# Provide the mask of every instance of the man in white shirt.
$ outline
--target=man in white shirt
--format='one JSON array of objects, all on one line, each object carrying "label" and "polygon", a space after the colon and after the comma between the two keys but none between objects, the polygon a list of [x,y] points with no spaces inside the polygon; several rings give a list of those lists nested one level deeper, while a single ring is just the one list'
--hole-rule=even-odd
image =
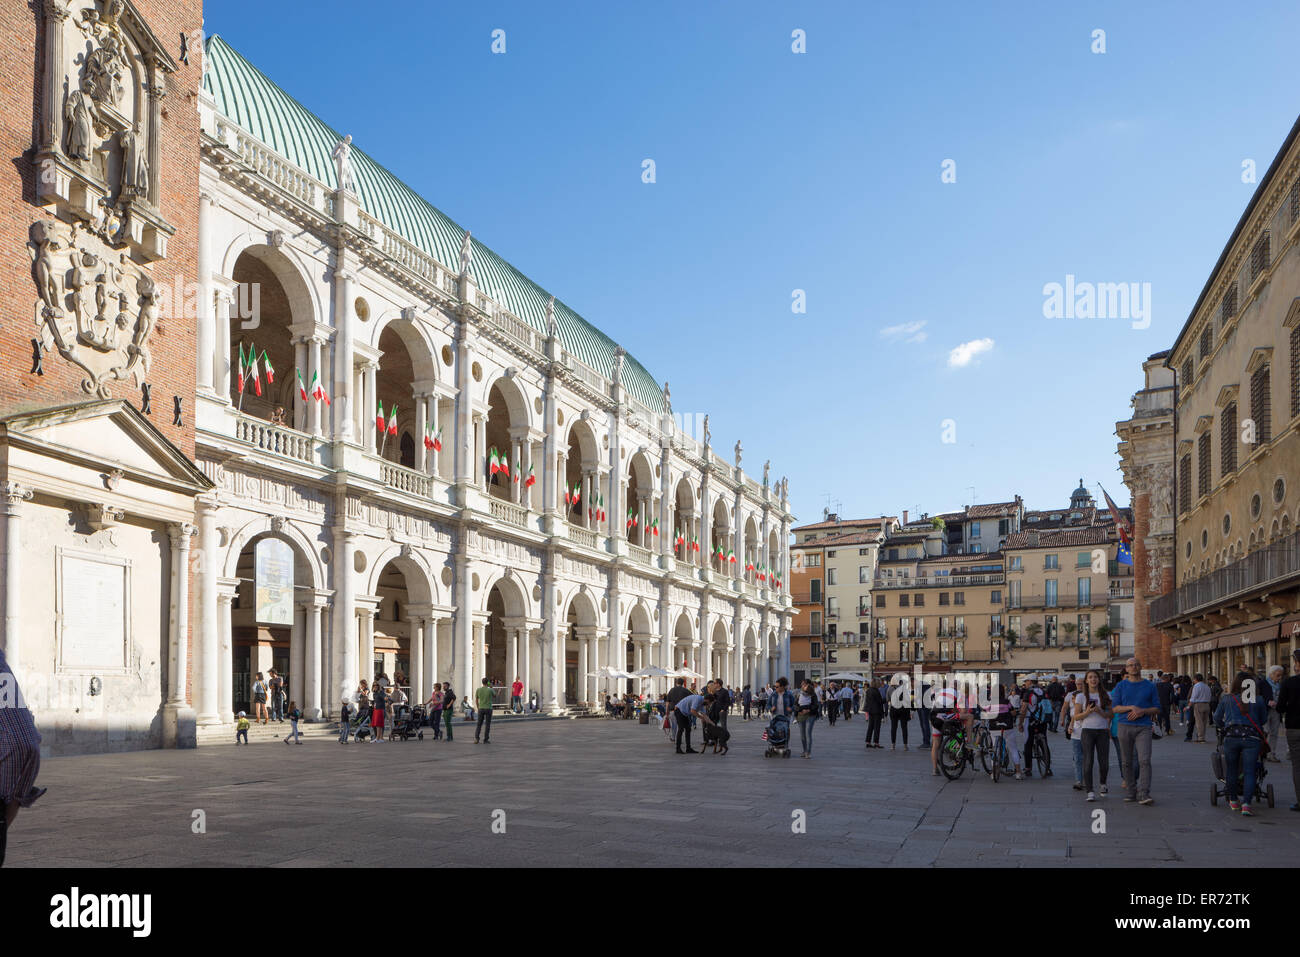
[{"label": "man in white shirt", "polygon": [[853,710],[852,709],[853,691],[849,684],[845,683],[840,689],[838,695],[840,706],[840,716],[846,721],[852,717]]},{"label": "man in white shirt", "polygon": [[1189,702],[1192,706],[1195,719],[1196,743],[1204,743],[1206,730],[1210,720],[1210,715],[1212,695],[1209,685],[1205,682],[1202,674],[1198,673],[1195,677],[1195,683],[1190,691]]}]

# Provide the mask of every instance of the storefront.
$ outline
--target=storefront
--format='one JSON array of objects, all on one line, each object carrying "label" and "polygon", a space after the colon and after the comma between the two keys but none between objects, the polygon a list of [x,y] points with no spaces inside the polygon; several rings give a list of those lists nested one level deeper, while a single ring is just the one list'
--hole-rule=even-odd
[{"label": "storefront", "polygon": [[[1224,684],[1245,667],[1251,667],[1262,674],[1273,664],[1283,662],[1290,654],[1293,639],[1291,635],[1292,625],[1286,628],[1287,638],[1281,639],[1284,621],[1274,620],[1235,627],[1211,635],[1177,642],[1174,647],[1178,673],[1190,675],[1215,675]],[[1289,620],[1300,625],[1300,615]]]}]

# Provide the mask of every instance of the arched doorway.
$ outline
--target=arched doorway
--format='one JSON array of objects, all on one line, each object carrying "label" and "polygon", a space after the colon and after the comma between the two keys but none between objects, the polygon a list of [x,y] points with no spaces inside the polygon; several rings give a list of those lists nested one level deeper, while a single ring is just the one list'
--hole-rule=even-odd
[{"label": "arched doorway", "polygon": [[746,685],[753,686],[760,683],[758,672],[759,658],[759,647],[757,633],[751,624],[745,631],[740,683],[742,688]]},{"label": "arched doorway", "polygon": [[[479,676],[489,678],[494,694],[494,707],[504,707],[509,704],[509,689],[516,676],[523,677],[523,660],[528,655],[526,621],[527,607],[522,589],[516,581],[507,577],[497,581],[489,591],[487,603],[488,618],[484,633],[483,670]],[[528,686],[528,678],[523,678],[524,684]]]},{"label": "arched doorway", "polygon": [[[653,664],[653,637],[651,617],[645,606],[638,601],[632,605],[626,620],[626,628],[628,651],[625,668],[630,673],[634,673]],[[638,679],[629,683],[633,693],[639,694],[643,691],[661,687],[661,679]]]},{"label": "arched doorway", "polygon": [[729,631],[723,619],[719,618],[715,623],[712,631],[711,646],[711,663],[705,678],[720,680],[727,684],[729,680],[729,661],[731,653],[731,643]]},{"label": "arched doorway", "polygon": [[306,430],[307,409],[297,391],[295,369],[298,364],[290,326],[306,317],[309,297],[304,283],[285,255],[272,247],[263,245],[246,248],[236,259],[231,275],[237,285],[229,319],[229,393],[231,402],[242,414],[286,427]]},{"label": "arched doorway", "polygon": [[[313,590],[313,574],[306,558],[296,544],[284,536],[269,532],[254,536],[242,548],[235,563],[234,576],[237,582],[230,605],[231,645],[230,697],[234,712],[243,710],[253,715],[253,684],[259,671],[268,683],[272,669],[286,681],[286,694],[306,710],[305,690],[306,662],[304,655],[309,609],[299,605]],[[268,697],[268,712],[272,703]]]},{"label": "arched doorway", "polygon": [[682,478],[677,484],[674,494],[674,556],[679,560],[691,565],[699,565],[703,553],[697,554],[694,547],[698,542],[698,530],[695,513],[696,494],[687,478]]},{"label": "arched doorway", "polygon": [[[693,620],[688,613],[683,612],[678,617],[674,627],[674,654],[670,670],[685,670],[698,672],[695,650],[695,628]],[[687,678],[688,687],[697,679]]]},{"label": "arched doorway", "polygon": [[654,467],[645,453],[639,452],[633,455],[629,463],[626,501],[627,513],[623,516],[629,542],[648,549],[653,548],[656,543],[651,527],[656,514],[654,506]]},{"label": "arched doorway", "polygon": [[737,563],[731,560],[734,556],[734,548],[729,509],[725,502],[720,498],[714,502],[712,515],[710,567],[724,575],[731,575]]},{"label": "arched doorway", "polygon": [[[563,467],[566,487],[560,489],[560,506],[566,509],[565,513],[570,523],[581,527],[595,530],[607,528],[608,517],[600,488],[600,473],[599,464],[600,446],[589,423],[578,418],[570,428]],[[604,512],[605,521],[600,520]]]},{"label": "arched doorway", "polygon": [[[380,356],[375,378],[375,409],[364,409],[363,434],[373,434],[375,452],[386,460],[409,468],[427,471],[424,455],[424,436],[419,429],[432,421],[430,402],[436,400],[431,390],[436,368],[427,344],[413,324],[404,319],[394,319],[381,330],[377,344]],[[380,413],[383,418],[383,434],[378,431]]]},{"label": "arched doorway", "polygon": [[601,667],[598,637],[598,613],[593,599],[585,592],[579,591],[571,598],[565,619],[565,686],[566,702],[570,705],[592,704],[598,700],[598,690],[603,684],[591,674]]},{"label": "arched doorway", "polygon": [[758,528],[754,518],[750,516],[747,520],[745,526],[744,557],[744,569],[745,579],[752,584],[757,582],[757,568],[761,563],[761,544]]},{"label": "arched doorway", "polygon": [[[522,504],[529,497],[524,494],[528,458],[531,454],[529,434],[529,420],[526,398],[518,385],[509,378],[500,378],[493,383],[488,392],[489,411],[484,434],[487,460],[484,464],[485,487],[490,497]],[[493,473],[494,460],[501,470]]]}]

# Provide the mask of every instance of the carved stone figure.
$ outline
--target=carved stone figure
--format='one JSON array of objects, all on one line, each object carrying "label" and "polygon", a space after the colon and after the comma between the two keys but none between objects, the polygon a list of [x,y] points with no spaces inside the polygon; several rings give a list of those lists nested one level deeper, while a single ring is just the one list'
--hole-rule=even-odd
[{"label": "carved stone figure", "polygon": [[741,442],[739,439],[734,447],[735,465],[738,469],[741,467],[743,447]]},{"label": "carved stone figure", "polygon": [[671,395],[668,381],[666,380],[663,387],[663,400],[664,412],[667,414],[671,414]]},{"label": "carved stone figure", "polygon": [[42,314],[47,318],[62,318],[64,314],[59,304],[61,292],[53,256],[53,252],[59,248],[59,241],[52,235],[49,224],[44,221],[36,221],[29,230],[30,237],[29,248],[34,254],[33,270],[40,298],[44,305]]},{"label": "carved stone figure", "polygon": [[336,144],[331,154],[336,166],[337,189],[341,191],[356,192],[355,173],[350,157],[352,138],[349,133]]},{"label": "carved stone figure", "polygon": [[765,461],[763,469],[763,485],[766,489],[769,483],[770,459]]},{"label": "carved stone figure", "polygon": [[710,445],[711,437],[711,433],[709,427],[709,415],[706,414],[703,421],[703,441],[705,446]]},{"label": "carved stone figure", "polygon": [[95,102],[115,108],[119,105],[124,93],[122,78],[128,71],[124,54],[122,41],[114,23],[111,30],[103,32],[100,46],[86,56],[84,74],[90,95]]},{"label": "carved stone figure", "polygon": [[471,232],[467,229],[460,250],[459,258],[460,276],[465,277],[469,276],[472,265],[473,250],[472,249]]},{"label": "carved stone figure", "polygon": [[558,326],[554,311],[555,297],[551,296],[548,301],[546,313],[547,327],[548,338],[556,338],[558,334]]},{"label": "carved stone figure", "polygon": [[146,195],[148,190],[149,174],[147,151],[141,144],[139,134],[132,130],[123,130],[118,134],[122,152],[122,163],[121,182],[122,192],[126,195]]},{"label": "carved stone figure", "polygon": [[65,99],[63,114],[66,128],[64,151],[69,158],[85,161],[91,160],[92,112],[93,106],[83,91],[78,89],[69,93]]}]

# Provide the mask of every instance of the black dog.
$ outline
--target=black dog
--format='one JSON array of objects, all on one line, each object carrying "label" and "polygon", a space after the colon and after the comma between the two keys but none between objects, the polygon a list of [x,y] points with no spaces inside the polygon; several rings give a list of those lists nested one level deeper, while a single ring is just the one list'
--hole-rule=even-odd
[{"label": "black dog", "polygon": [[729,749],[728,743],[730,736],[729,730],[722,726],[714,723],[702,722],[703,738],[702,755],[711,743],[714,749],[713,753],[725,755]]}]

